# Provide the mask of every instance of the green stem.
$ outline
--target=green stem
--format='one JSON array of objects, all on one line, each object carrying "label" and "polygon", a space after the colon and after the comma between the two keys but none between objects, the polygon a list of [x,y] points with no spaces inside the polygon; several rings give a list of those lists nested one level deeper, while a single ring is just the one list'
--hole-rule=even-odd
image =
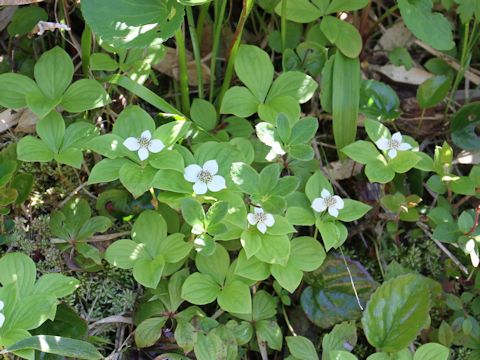
[{"label": "green stem", "polygon": [[286,31],[287,33],[286,25],[286,21],[287,1],[289,0],[283,0],[282,2],[281,15],[281,33],[282,49],[282,53],[285,51],[286,47]]},{"label": "green stem", "polygon": [[341,246],[339,246],[340,251],[342,255],[343,260],[349,275],[351,283],[359,308],[363,311],[364,309],[361,304],[355,286],[349,267],[347,263]]},{"label": "green stem", "polygon": [[180,81],[180,85],[182,108],[182,112],[188,115],[190,111],[190,104],[189,93],[187,68],[186,51],[184,37],[182,28],[176,31],[175,36],[177,47],[179,65],[180,75],[179,74]]},{"label": "green stem", "polygon": [[387,17],[392,13],[398,9],[399,8],[398,4],[396,4],[389,9],[375,22],[371,28],[371,29],[375,29],[377,26],[379,24]]},{"label": "green stem", "polygon": [[291,332],[293,336],[297,336],[297,335],[289,320],[287,315],[286,312],[284,305],[282,303],[282,310],[284,317],[285,321],[290,332]]},{"label": "green stem", "polygon": [[81,37],[81,52],[82,64],[82,68],[84,75],[85,79],[89,77],[89,63],[91,50],[92,40],[92,32],[90,27],[86,24],[85,23],[85,27]]},{"label": "green stem", "polygon": [[208,10],[210,3],[210,1],[202,6],[198,17],[197,20],[196,31],[198,38],[199,44],[199,48],[202,43],[203,39],[203,32],[208,14]]},{"label": "green stem", "polygon": [[417,138],[420,132],[424,117],[424,116],[426,109],[425,107],[422,111],[420,120],[418,125],[417,128],[415,136],[415,138]]},{"label": "green stem", "polygon": [[217,112],[220,112],[220,110],[224,95],[230,86],[230,84],[233,74],[234,63],[239,46],[240,45],[241,37],[246,20],[250,12],[254,2],[254,0],[243,0],[243,7],[239,23],[236,30],[233,41],[231,45],[229,53],[227,66],[224,79],[220,93],[218,97],[217,108]]},{"label": "green stem", "polygon": [[203,83],[202,69],[201,62],[201,57],[199,43],[195,27],[195,24],[193,16],[192,7],[187,5],[186,10],[187,18],[189,29],[195,60],[197,73],[198,85],[199,98],[202,99],[204,98]]},{"label": "green stem", "polygon": [[211,63],[210,70],[210,82],[209,101],[212,103],[213,99],[215,80],[215,71],[216,67],[217,57],[219,50],[220,39],[222,26],[226,8],[227,0],[221,0],[220,9],[218,9],[218,1],[215,1],[214,5],[215,9],[214,32],[214,37],[213,42]]},{"label": "green stem", "polygon": [[378,244],[377,244],[375,239],[372,239],[372,241],[374,245],[377,259],[382,277],[384,280],[386,277],[386,275],[382,265],[380,257],[379,252]]}]

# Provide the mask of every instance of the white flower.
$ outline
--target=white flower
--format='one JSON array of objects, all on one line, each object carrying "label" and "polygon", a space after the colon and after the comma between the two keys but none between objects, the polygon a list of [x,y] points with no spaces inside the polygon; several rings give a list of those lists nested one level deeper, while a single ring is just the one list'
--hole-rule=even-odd
[{"label": "white flower", "polygon": [[195,164],[190,165],[185,168],[184,178],[188,181],[194,183],[193,188],[194,192],[198,195],[205,194],[207,191],[207,189],[213,192],[219,191],[225,188],[225,180],[221,175],[216,175],[218,171],[218,165],[216,160],[209,160],[204,163],[203,168],[199,165]]},{"label": "white flower", "polygon": [[252,225],[256,225],[259,231],[263,233],[263,234],[266,232],[267,228],[273,226],[275,222],[273,215],[268,213],[264,213],[264,210],[260,207],[255,207],[254,209],[254,213],[248,213],[247,218],[248,222]]},{"label": "white flower", "polygon": [[312,208],[317,212],[323,212],[328,208],[329,214],[334,217],[338,217],[338,210],[344,209],[344,201],[337,195],[331,195],[327,189],[323,189],[321,193],[321,198],[315,198],[312,203]]},{"label": "white flower", "polygon": [[397,156],[397,150],[404,151],[409,150],[413,147],[409,144],[404,142],[402,144],[402,136],[400,132],[395,132],[397,133],[393,134],[391,139],[386,139],[388,138],[383,137],[376,141],[375,143],[380,150],[387,151],[388,149],[388,156],[392,159]]},{"label": "white flower", "polygon": [[474,239],[470,239],[466,244],[465,246],[466,250],[470,255],[472,264],[474,267],[478,267],[480,263],[480,259],[476,251],[476,243]]},{"label": "white flower", "polygon": [[131,137],[127,138],[123,143],[124,146],[131,151],[138,151],[138,155],[141,161],[147,159],[149,155],[149,152],[156,153],[160,152],[165,146],[161,140],[157,139],[151,139],[152,136],[150,130],[144,130],[139,138]]},{"label": "white flower", "polygon": [[[3,313],[0,313],[0,328],[4,326],[3,325],[5,321],[5,317]],[[0,300],[0,311],[3,310],[4,306],[4,302]]]}]

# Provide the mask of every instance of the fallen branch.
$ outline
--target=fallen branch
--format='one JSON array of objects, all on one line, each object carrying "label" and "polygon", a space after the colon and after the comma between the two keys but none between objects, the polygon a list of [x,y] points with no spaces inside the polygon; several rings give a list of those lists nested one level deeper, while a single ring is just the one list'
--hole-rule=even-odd
[{"label": "fallen branch", "polygon": [[[90,238],[75,241],[78,242],[99,242],[112,240],[122,236],[130,234],[130,231],[125,231],[121,232],[112,234],[99,235],[93,236]],[[55,244],[64,243],[69,243],[69,242],[63,239],[57,238],[50,238],[51,243]]]}]

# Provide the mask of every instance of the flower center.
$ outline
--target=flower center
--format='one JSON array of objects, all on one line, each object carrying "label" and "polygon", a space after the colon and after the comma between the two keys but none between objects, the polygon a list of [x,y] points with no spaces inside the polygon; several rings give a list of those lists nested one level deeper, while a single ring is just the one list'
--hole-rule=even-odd
[{"label": "flower center", "polygon": [[336,205],[337,200],[332,196],[329,196],[324,199],[325,204],[327,207],[331,207],[335,205]]},{"label": "flower center", "polygon": [[203,170],[198,173],[197,178],[201,181],[205,183],[209,183],[213,180],[213,176],[210,172]]},{"label": "flower center", "polygon": [[389,144],[388,144],[390,149],[395,149],[399,148],[400,144],[400,142],[396,140],[391,139],[390,141],[389,139]]},{"label": "flower center", "polygon": [[138,137],[138,143],[140,146],[141,147],[145,148],[149,146],[150,142],[150,140],[149,139],[144,137],[140,137],[139,139]]},{"label": "flower center", "polygon": [[255,213],[254,215],[255,219],[258,223],[262,223],[266,221],[267,219],[267,217],[265,213]]}]

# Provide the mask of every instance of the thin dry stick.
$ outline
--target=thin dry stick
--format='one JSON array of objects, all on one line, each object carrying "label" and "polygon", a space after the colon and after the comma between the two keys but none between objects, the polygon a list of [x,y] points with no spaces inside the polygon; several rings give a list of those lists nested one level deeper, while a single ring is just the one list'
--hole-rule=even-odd
[{"label": "thin dry stick", "polygon": [[[79,240],[76,241],[78,242],[99,242],[112,240],[122,236],[130,234],[130,231],[124,231],[119,233],[109,234],[99,235],[93,236],[90,238]],[[58,238],[50,238],[50,241],[55,244],[62,243],[68,243],[68,241]]]},{"label": "thin dry stick", "polygon": [[432,240],[433,240],[438,247],[460,268],[466,275],[470,275],[466,267],[462,264],[460,262],[441,242],[434,238],[432,233],[428,230],[428,227],[424,224],[420,222],[416,222],[417,226],[422,229],[425,234]]},{"label": "thin dry stick", "polygon": [[262,360],[268,360],[268,357],[266,349],[265,343],[261,338],[257,330],[256,335],[258,344]]},{"label": "thin dry stick", "polygon": [[359,308],[363,311],[364,309],[361,304],[360,301],[353,279],[353,278],[348,265],[345,258],[341,245],[339,248],[341,252],[343,260],[345,264],[346,268],[348,272],[351,283]]},{"label": "thin dry stick", "polygon": [[88,326],[89,330],[93,329],[94,328],[99,325],[113,323],[120,323],[133,324],[133,318],[131,317],[126,317],[122,315],[114,315],[97,321],[93,323]]}]

